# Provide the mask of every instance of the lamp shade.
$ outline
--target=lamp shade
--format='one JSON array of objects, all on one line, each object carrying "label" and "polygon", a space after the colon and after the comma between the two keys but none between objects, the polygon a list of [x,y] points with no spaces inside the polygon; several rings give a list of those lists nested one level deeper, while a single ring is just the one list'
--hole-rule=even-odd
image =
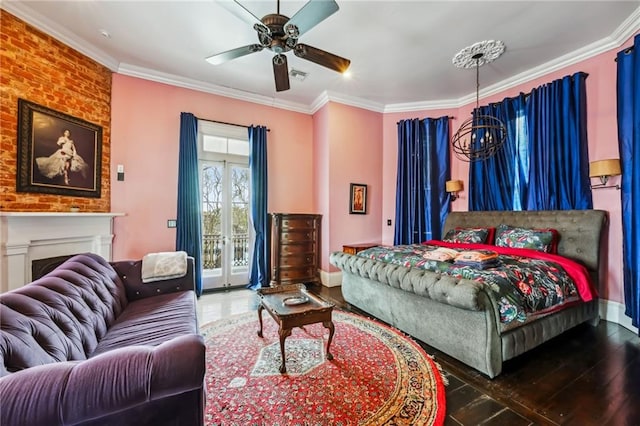
[{"label": "lamp shade", "polygon": [[446,181],[446,192],[458,192],[462,190],[463,188],[463,182],[460,180],[449,180],[451,181]]},{"label": "lamp shade", "polygon": [[595,161],[590,163],[590,172],[589,176],[591,177],[616,176],[621,174],[620,162],[619,159],[607,159],[603,160]]}]

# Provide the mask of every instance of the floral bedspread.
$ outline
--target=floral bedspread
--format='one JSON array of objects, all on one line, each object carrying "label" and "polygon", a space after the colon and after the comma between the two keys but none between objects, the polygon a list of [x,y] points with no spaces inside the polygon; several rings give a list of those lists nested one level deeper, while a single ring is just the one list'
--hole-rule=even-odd
[{"label": "floral bedspread", "polygon": [[[371,248],[359,252],[358,256],[403,266],[423,269],[461,278],[479,281],[485,284],[490,291],[494,292],[499,306],[501,323],[506,324],[514,321],[525,322],[528,314],[552,310],[570,302],[580,301],[580,295],[573,277],[559,264],[550,260],[531,257],[533,250],[521,249],[510,249],[509,252],[522,251],[524,255],[500,254],[494,267],[480,268],[467,265],[456,264],[454,259],[448,261],[432,260],[428,253],[438,249],[441,245],[423,244],[385,246]],[[449,244],[445,246],[462,253],[471,250],[470,244]],[[483,246],[483,250],[501,250],[493,246]],[[477,250],[479,245],[474,245],[473,249]]]}]

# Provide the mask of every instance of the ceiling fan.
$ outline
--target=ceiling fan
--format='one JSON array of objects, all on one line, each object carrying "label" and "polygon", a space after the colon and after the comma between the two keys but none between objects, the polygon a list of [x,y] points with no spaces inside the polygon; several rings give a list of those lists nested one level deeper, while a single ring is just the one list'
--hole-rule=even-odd
[{"label": "ceiling fan", "polygon": [[349,60],[314,47],[298,42],[299,37],[337,11],[339,7],[334,0],[310,0],[291,18],[280,14],[280,0],[277,0],[277,13],[266,15],[260,20],[236,0],[228,1],[223,1],[218,2],[242,20],[250,24],[257,33],[259,44],[252,44],[227,51],[205,58],[212,64],[217,65],[253,53],[259,52],[266,48],[275,53],[272,59],[276,91],[284,91],[290,88],[287,59],[284,53],[292,50],[296,56],[307,60],[341,73],[346,71],[350,64]]}]

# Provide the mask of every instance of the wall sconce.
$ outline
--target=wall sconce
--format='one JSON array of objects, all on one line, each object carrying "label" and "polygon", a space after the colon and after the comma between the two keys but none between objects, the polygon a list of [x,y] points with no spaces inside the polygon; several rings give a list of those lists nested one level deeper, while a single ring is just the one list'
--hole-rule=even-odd
[{"label": "wall sconce", "polygon": [[463,182],[460,180],[448,180],[450,181],[446,181],[446,192],[450,193],[451,201],[455,201],[458,197],[458,192],[463,190]]},{"label": "wall sconce", "polygon": [[620,189],[620,185],[611,186],[607,186],[608,179],[612,176],[617,176],[621,174],[620,162],[619,159],[608,159],[591,162],[590,165],[590,171],[589,175],[591,178],[595,177],[599,177],[601,183],[590,187],[593,189],[610,188]]}]

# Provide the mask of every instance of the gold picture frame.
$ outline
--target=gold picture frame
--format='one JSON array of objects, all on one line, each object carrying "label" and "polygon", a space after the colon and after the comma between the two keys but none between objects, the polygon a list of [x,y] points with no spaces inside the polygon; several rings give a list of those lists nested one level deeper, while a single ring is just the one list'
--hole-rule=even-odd
[{"label": "gold picture frame", "polygon": [[17,192],[31,192],[82,197],[101,198],[102,142],[102,127],[86,121],[51,109],[23,99],[18,99],[18,138],[17,179],[16,188]]}]

